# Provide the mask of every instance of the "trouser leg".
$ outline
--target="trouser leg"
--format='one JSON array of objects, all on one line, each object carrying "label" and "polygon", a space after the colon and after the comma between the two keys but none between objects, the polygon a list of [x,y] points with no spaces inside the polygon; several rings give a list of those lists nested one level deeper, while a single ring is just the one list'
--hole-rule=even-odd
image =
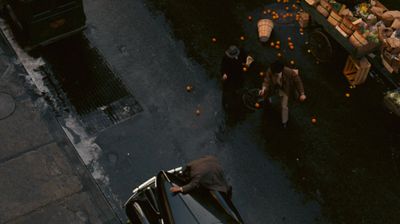
[{"label": "trouser leg", "polygon": [[284,123],[288,122],[289,117],[288,100],[288,96],[284,93],[279,94],[281,95],[281,103],[282,123]]}]

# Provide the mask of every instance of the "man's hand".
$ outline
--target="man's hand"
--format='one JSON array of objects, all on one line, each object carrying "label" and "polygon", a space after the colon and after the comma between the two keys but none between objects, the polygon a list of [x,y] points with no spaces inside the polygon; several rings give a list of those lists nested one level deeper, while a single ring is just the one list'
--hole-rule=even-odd
[{"label": "man's hand", "polygon": [[247,56],[246,61],[246,66],[249,67],[252,63],[253,61],[254,63],[254,59],[250,56]]},{"label": "man's hand", "polygon": [[305,101],[307,97],[306,96],[305,94],[301,94],[299,98],[299,99],[301,102]]},{"label": "man's hand", "polygon": [[171,186],[170,191],[174,193],[183,192],[183,191],[182,187],[176,186],[176,185],[172,187]]},{"label": "man's hand", "polygon": [[259,89],[259,94],[260,96],[264,96],[265,92],[265,87],[261,87],[263,88],[260,90]]},{"label": "man's hand", "polygon": [[224,81],[228,79],[228,77],[226,73],[224,75],[223,73],[222,80],[224,80]]}]

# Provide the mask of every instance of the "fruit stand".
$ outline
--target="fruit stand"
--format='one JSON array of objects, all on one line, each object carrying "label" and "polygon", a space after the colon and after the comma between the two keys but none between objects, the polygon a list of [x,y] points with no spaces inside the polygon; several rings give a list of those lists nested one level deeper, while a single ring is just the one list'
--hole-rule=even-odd
[{"label": "fruit stand", "polygon": [[389,109],[400,116],[399,111],[394,111],[393,102],[399,103],[400,101],[394,99],[400,95],[392,92],[398,92],[400,87],[400,74],[398,74],[400,65],[400,11],[390,11],[378,1],[374,0],[367,0],[355,7],[356,12],[349,9],[343,4],[338,3],[333,0],[305,0],[301,2],[302,9],[311,16],[311,25],[309,26],[312,30],[309,37],[310,47],[311,52],[319,61],[326,61],[330,60],[333,50],[330,40],[332,38],[347,51],[349,55],[343,70],[344,75],[352,86],[360,85],[364,82],[369,74],[384,82],[390,91],[387,94],[385,106],[390,104]]}]

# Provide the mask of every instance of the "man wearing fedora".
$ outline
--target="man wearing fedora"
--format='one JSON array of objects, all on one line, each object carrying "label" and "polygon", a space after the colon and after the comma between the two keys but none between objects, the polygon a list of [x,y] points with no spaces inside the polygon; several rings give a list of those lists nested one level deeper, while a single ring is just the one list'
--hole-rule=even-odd
[{"label": "man wearing fedora", "polygon": [[281,103],[281,114],[282,124],[283,128],[286,128],[288,124],[289,114],[288,103],[290,98],[292,94],[302,102],[302,101],[306,100],[306,97],[302,81],[298,74],[298,70],[287,67],[280,61],[274,61],[271,65],[267,72],[261,89],[259,92],[260,96],[270,96],[275,94],[279,95]]},{"label": "man wearing fedora", "polygon": [[245,51],[241,49],[234,45],[231,45],[225,52],[221,65],[221,71],[223,83],[223,105],[225,109],[232,109],[236,103],[240,100],[240,90],[242,89],[244,82],[244,73],[248,68],[254,60],[251,56],[247,55]]}]

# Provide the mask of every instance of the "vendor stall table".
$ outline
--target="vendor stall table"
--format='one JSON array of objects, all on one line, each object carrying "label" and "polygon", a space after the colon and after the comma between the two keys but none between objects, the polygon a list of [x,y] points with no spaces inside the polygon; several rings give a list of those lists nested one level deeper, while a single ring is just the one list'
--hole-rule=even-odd
[{"label": "vendor stall table", "polygon": [[[309,37],[311,53],[319,60],[324,61],[328,61],[333,52],[332,46],[328,37],[329,36],[335,40],[339,44],[349,53],[343,73],[349,82],[351,86],[360,85],[365,81],[368,75],[372,76],[376,80],[384,85],[387,91],[384,95],[383,103],[387,109],[400,117],[400,101],[398,97],[400,94],[400,74],[391,74],[383,64],[381,55],[379,50],[380,46],[377,44],[369,44],[360,48],[353,46],[349,39],[342,34],[339,30],[329,22],[327,18],[322,15],[314,6],[310,5],[304,1],[301,1],[301,6],[306,13],[309,13],[313,24],[317,24],[317,26],[311,26],[313,30]],[[376,3],[381,5],[379,2]]]},{"label": "vendor stall table", "polygon": [[[352,45],[349,40],[349,39],[344,36],[330,23],[328,21],[322,14],[317,11],[318,10],[304,1],[303,2],[302,0],[301,5],[304,11],[310,14],[312,21],[316,23],[322,27],[327,34],[338,42],[353,58],[358,59],[359,59],[372,52],[376,51],[379,47],[379,45],[370,44],[366,46],[361,48],[357,48]],[[315,52],[316,55],[319,52]]]},{"label": "vendor stall table", "polygon": [[[327,60],[329,55],[326,55],[333,51],[329,38],[325,34],[325,33],[332,38],[339,44],[350,54],[346,64],[347,68],[350,68],[354,70],[343,69],[343,72],[351,85],[358,85],[363,83],[370,70],[365,68],[371,68],[378,77],[382,79],[393,88],[400,88],[400,79],[398,74],[391,74],[386,70],[382,64],[379,49],[380,46],[376,44],[370,44],[362,48],[358,48],[352,45],[348,38],[344,36],[331,24],[328,21],[314,6],[310,5],[304,1],[301,1],[301,5],[304,11],[310,14],[312,22],[318,25],[313,27],[313,31],[310,35],[310,45],[311,53],[318,59],[323,60]],[[347,75],[352,73],[352,76]]]}]

